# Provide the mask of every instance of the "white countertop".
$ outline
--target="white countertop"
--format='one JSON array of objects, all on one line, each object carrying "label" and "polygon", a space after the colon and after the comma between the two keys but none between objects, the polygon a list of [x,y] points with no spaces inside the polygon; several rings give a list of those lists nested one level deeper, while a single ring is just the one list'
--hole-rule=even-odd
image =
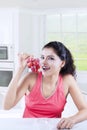
[{"label": "white countertop", "polygon": [[[58,118],[0,118],[0,130],[16,130],[20,129],[21,130],[57,130],[56,126],[60,119]],[[87,130],[87,120],[85,121],[84,121],[75,125],[74,124],[73,130]]]}]

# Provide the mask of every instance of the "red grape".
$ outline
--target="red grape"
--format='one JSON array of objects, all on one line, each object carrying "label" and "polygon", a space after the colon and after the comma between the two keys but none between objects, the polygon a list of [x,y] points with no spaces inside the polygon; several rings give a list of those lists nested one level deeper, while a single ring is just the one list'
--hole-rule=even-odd
[{"label": "red grape", "polygon": [[32,72],[38,72],[38,71],[40,67],[40,63],[38,58],[28,58],[27,63],[28,68],[31,68]]}]

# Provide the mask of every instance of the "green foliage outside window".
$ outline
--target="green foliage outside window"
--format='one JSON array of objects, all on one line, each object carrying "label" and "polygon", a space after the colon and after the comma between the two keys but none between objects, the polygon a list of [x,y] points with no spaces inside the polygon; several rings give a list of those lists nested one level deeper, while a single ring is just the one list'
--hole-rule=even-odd
[{"label": "green foliage outside window", "polygon": [[86,15],[82,14],[70,14],[70,12],[68,16],[68,14],[63,14],[59,15],[59,13],[57,18],[57,15],[51,16],[52,15],[47,15],[47,37],[46,35],[47,39],[46,40],[47,42],[56,40],[59,41],[63,42],[66,46],[68,48],[69,48],[72,54],[75,61],[75,64],[77,68],[77,70],[87,70],[87,13]]}]

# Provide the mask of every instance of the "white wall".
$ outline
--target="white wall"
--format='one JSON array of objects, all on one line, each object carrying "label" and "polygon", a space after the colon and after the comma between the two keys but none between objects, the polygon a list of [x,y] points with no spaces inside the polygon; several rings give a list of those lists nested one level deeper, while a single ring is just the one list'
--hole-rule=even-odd
[{"label": "white wall", "polygon": [[44,28],[43,17],[42,17],[39,15],[31,14],[27,12],[23,12],[23,11],[19,13],[19,51],[22,52],[26,52],[32,54],[38,55],[38,53],[41,48],[40,49],[41,43],[42,45],[44,41],[43,34],[44,30],[43,30]]},{"label": "white wall", "polygon": [[0,9],[0,44],[12,44],[12,12],[10,10],[6,9]]},{"label": "white wall", "polygon": [[77,72],[77,82],[81,90],[87,93],[87,71],[81,71]]}]

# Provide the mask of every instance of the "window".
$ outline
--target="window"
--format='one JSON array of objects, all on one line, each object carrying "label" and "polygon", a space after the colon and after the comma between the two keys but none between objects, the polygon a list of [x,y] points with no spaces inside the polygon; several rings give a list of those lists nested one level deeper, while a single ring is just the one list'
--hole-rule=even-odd
[{"label": "window", "polygon": [[59,13],[55,15],[55,14],[50,15],[46,15],[46,31],[47,29],[46,38],[46,42],[52,41],[55,40],[63,42],[71,51],[71,52],[73,55],[77,69],[78,70],[87,70],[87,13],[75,12],[77,13],[73,12],[74,13],[70,12],[69,13],[65,12],[67,13]]}]

